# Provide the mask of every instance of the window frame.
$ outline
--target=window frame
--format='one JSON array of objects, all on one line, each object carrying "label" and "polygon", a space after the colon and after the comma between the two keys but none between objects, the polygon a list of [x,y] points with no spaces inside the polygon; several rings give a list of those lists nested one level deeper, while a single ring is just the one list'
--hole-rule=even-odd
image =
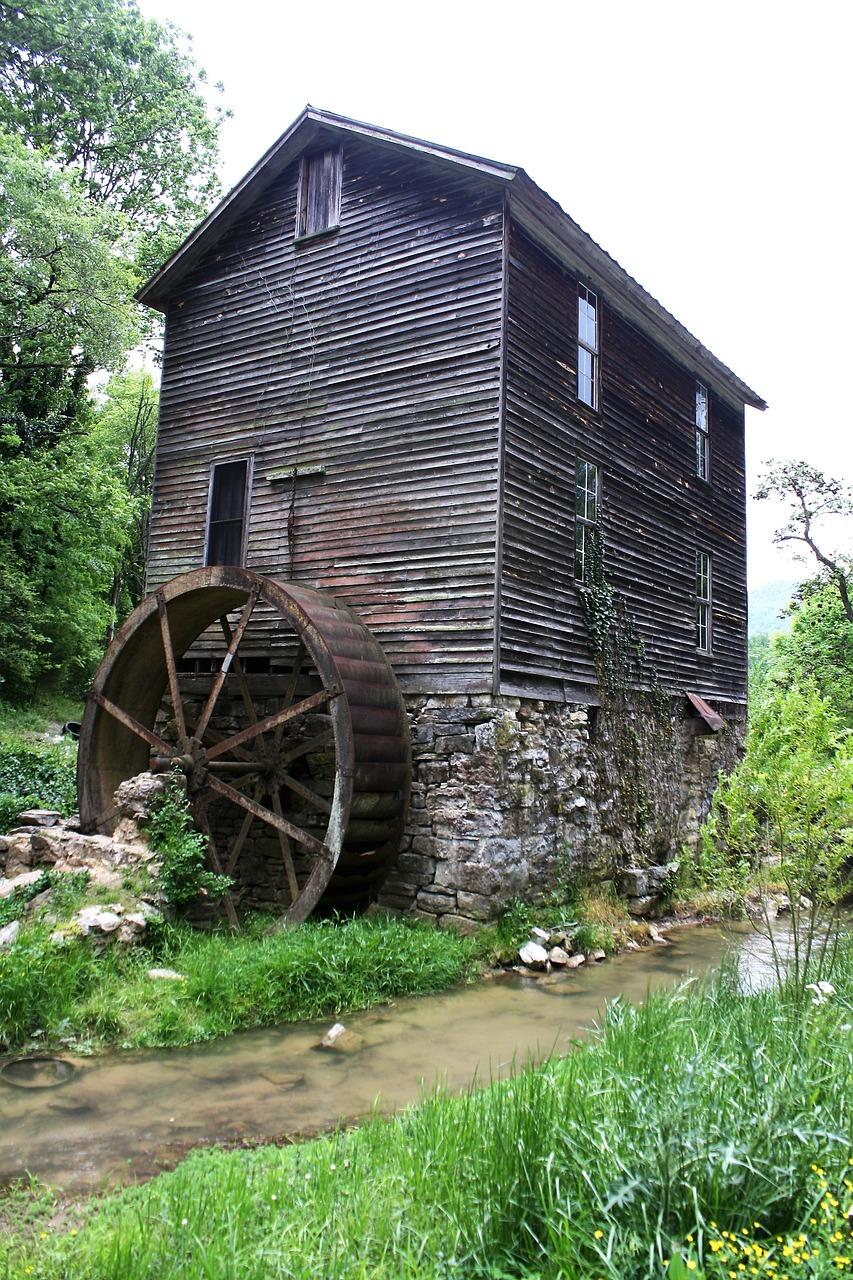
[{"label": "window frame", "polygon": [[246,463],[246,471],[243,501],[239,566],[245,567],[246,563],[253,483],[254,455],[250,453],[211,460],[209,471],[208,492],[205,526],[205,535],[202,564],[205,568],[210,566],[209,556],[211,539],[211,522],[215,474],[217,467],[238,463]]},{"label": "window frame", "polygon": [[[710,393],[707,385],[696,379],[695,386],[694,411],[694,433],[695,455],[694,468],[696,477],[705,483],[710,483]],[[700,392],[704,397],[704,425],[700,420]]]},{"label": "window frame", "polygon": [[[577,328],[577,399],[594,412],[600,412],[601,300],[599,294],[579,280],[577,287],[577,306],[576,310]],[[592,298],[595,317],[595,347],[591,346],[581,335],[581,302],[589,303]],[[591,363],[591,383],[592,401],[587,400],[581,393],[581,352],[589,356]]]},{"label": "window frame", "polygon": [[[295,243],[303,243],[331,234],[340,229],[340,218],[342,198],[343,158],[342,146],[332,146],[306,152],[301,156],[297,194]],[[330,210],[330,220],[322,227],[308,229],[311,164],[316,161],[323,161],[328,154],[334,157],[332,178],[334,186],[329,204]]]},{"label": "window frame", "polygon": [[[574,524],[575,528],[574,545],[574,578],[577,586],[588,587],[587,571],[589,551],[587,544],[587,530],[601,528],[601,469],[599,465],[577,456],[575,471],[575,479]],[[594,507],[594,514],[591,518],[588,514],[589,497],[591,494]],[[594,488],[590,489],[588,482],[590,469],[594,474],[595,479]],[[584,510],[578,510],[582,502]]]},{"label": "window frame", "polygon": [[[695,640],[697,653],[709,655],[713,652],[713,558],[710,552],[697,548],[695,552],[694,569],[695,624]],[[701,594],[704,579],[705,595]],[[705,643],[702,643],[703,630]]]}]

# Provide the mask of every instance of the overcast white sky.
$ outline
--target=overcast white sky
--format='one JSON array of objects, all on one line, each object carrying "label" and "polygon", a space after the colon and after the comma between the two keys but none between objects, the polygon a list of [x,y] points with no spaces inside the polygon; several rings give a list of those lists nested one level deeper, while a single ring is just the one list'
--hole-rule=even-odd
[{"label": "overcast white sky", "polygon": [[[493,3],[290,2],[283,0],[140,0],[147,15],[172,20],[193,36],[196,56],[212,80],[225,82],[224,103],[234,110],[223,137],[223,180],[231,187],[307,103],[524,167],[610,254],[771,405],[766,414],[746,410],[750,488],[764,459],[802,456],[831,473],[853,481],[853,436],[847,381],[851,350],[850,300],[853,293],[851,166],[853,8],[842,1],[813,0],[808,5],[758,0],[677,0]],[[750,579],[752,585],[801,573],[770,540],[778,515],[752,503],[750,515]]]}]

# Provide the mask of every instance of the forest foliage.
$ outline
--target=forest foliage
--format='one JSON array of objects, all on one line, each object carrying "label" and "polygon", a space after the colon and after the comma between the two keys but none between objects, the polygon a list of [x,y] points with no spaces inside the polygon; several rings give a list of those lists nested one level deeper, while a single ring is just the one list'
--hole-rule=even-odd
[{"label": "forest foliage", "polygon": [[127,370],[129,357],[151,333],[151,324],[133,298],[141,282],[206,211],[215,193],[219,127],[223,116],[185,38],[173,26],[143,18],[133,0],[34,0],[26,5],[0,4],[0,700],[22,701],[50,687],[79,691],[116,623],[141,597],[157,401],[151,376]]}]

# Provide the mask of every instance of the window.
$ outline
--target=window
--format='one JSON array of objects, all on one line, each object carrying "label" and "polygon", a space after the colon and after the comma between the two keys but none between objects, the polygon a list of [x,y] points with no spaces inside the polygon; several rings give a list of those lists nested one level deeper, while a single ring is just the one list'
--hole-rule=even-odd
[{"label": "window", "polygon": [[238,565],[243,563],[249,474],[249,459],[214,464],[212,471],[210,490],[205,563],[209,565]]},{"label": "window", "polygon": [[702,384],[697,382],[695,400],[695,437],[696,459],[696,475],[701,479],[707,481],[709,477],[709,400],[707,388]]},{"label": "window", "polygon": [[577,463],[576,474],[575,566],[575,577],[578,582],[585,583],[589,581],[592,565],[593,541],[597,533],[599,518],[599,470],[596,465],[579,459]]},{"label": "window", "polygon": [[341,199],[342,167],[342,153],[340,149],[332,149],[303,156],[300,175],[296,235],[298,239],[320,234],[336,228],[339,223]]},{"label": "window", "polygon": [[598,406],[598,371],[599,349],[598,324],[598,303],[597,296],[583,285],[578,286],[578,398],[595,410]]},{"label": "window", "polygon": [[695,562],[696,586],[696,647],[703,652],[710,652],[712,633],[711,602],[711,558],[708,552],[697,551]]}]

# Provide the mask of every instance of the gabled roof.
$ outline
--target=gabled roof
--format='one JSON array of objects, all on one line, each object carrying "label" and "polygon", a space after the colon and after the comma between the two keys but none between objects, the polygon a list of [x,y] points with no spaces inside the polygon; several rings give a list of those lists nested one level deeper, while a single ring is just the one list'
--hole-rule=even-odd
[{"label": "gabled roof", "polygon": [[384,147],[403,148],[421,155],[426,161],[468,170],[477,178],[504,188],[515,221],[535,240],[573,271],[600,285],[608,303],[726,398],[765,410],[766,402],[707,349],[605,251],[542,189],[521,169],[307,106],[290,126],[139,291],[137,300],[161,310],[187,273],[226,232],[266,186],[270,184],[322,135],[354,136]]}]

